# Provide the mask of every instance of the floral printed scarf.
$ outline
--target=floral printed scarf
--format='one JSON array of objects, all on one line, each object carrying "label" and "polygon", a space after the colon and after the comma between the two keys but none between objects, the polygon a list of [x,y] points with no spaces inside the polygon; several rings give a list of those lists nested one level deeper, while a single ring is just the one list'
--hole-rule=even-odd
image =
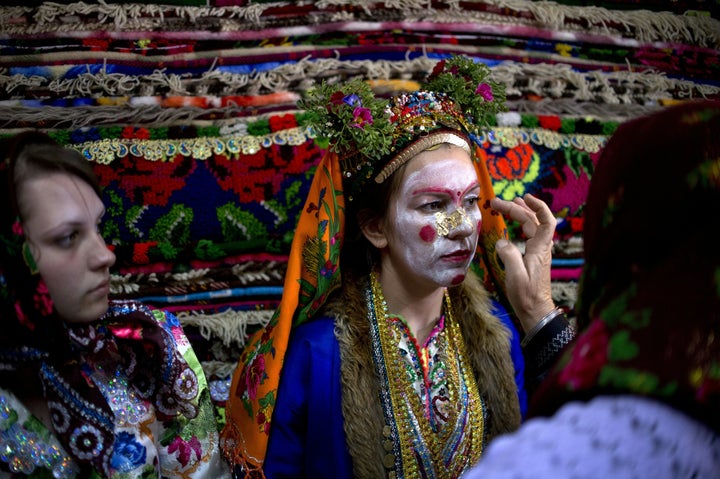
[{"label": "floral printed scarf", "polygon": [[593,176],[585,212],[584,248],[585,260],[578,305],[578,327],[582,332],[566,351],[553,372],[536,396],[531,409],[536,414],[550,414],[565,402],[576,399],[588,399],[600,394],[637,394],[665,402],[720,430],[720,256],[715,230],[720,213],[720,102],[689,102],[622,125],[608,142]]}]

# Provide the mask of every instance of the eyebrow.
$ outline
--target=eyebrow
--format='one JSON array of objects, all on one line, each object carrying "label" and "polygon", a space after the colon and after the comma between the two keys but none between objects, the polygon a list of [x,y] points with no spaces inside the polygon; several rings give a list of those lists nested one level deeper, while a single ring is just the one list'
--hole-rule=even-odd
[{"label": "eyebrow", "polygon": [[[432,194],[436,194],[438,193],[453,196],[453,190],[449,188],[431,187],[423,188],[412,191],[411,194],[413,196],[431,193]],[[480,186],[478,182],[472,184],[461,193],[464,195],[470,191]]]},{"label": "eyebrow", "polygon": [[[78,228],[82,227],[86,222],[83,220],[78,221],[74,219],[68,219],[70,220],[65,220],[43,231],[43,235],[50,235],[57,234],[58,230],[61,230],[68,227],[74,228]],[[91,223],[94,225],[98,223],[103,217],[107,211],[104,206],[95,219],[95,222]]]}]

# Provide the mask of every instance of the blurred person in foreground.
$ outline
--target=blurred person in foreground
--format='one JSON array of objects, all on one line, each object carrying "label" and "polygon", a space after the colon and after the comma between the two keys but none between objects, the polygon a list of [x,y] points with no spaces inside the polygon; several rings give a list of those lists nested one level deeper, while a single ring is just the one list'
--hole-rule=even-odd
[{"label": "blurred person in foreground", "polygon": [[701,101],[673,106],[657,113],[622,124],[605,147],[592,178],[585,210],[584,250],[585,264],[579,290],[577,335],[531,401],[530,418],[517,432],[498,438],[466,478],[599,478],[708,479],[720,477],[720,249],[717,240],[717,223],[720,218],[720,102]]}]

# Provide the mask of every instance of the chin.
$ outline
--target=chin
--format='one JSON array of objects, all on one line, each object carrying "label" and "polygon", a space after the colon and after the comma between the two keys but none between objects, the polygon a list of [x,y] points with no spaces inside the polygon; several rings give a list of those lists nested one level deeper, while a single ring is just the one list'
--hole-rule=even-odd
[{"label": "chin", "polygon": [[107,300],[101,303],[95,303],[87,307],[70,318],[64,316],[66,322],[75,323],[89,323],[97,320],[103,316],[107,312],[109,305]]}]

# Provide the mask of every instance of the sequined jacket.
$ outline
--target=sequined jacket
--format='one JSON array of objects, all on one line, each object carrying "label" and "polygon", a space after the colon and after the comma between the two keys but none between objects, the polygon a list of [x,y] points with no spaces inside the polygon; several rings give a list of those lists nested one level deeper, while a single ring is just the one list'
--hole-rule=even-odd
[{"label": "sequined jacket", "polygon": [[[219,452],[217,425],[207,383],[201,365],[175,317],[167,312],[156,316],[163,326],[172,332],[175,346],[196,374],[199,386],[193,398],[186,398],[198,407],[199,413],[192,419],[181,417],[159,417],[151,403],[132,392],[120,378],[106,378],[100,369],[89,363],[84,369],[96,384],[105,384],[100,389],[115,410],[115,434],[114,453],[110,461],[111,478],[151,478],[182,477],[220,479],[229,477],[229,469]],[[11,391],[0,387],[0,477],[54,477],[58,478],[103,477],[99,472],[80,470],[66,450],[74,445],[60,444],[55,434],[31,413]]]}]

